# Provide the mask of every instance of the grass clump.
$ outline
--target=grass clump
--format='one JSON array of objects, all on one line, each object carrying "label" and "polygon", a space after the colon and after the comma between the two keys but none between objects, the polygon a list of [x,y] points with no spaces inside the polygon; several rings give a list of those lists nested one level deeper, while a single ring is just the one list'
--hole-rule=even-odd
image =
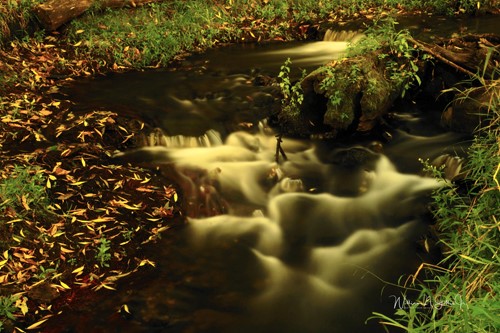
[{"label": "grass clump", "polygon": [[[468,152],[468,160],[464,168],[464,179],[439,190],[434,195],[434,214],[437,221],[436,228],[440,247],[444,257],[438,265],[423,264],[413,278],[411,287],[420,290],[420,295],[406,307],[398,309],[392,317],[378,313],[373,316],[385,325],[397,327],[407,332],[497,332],[500,327],[500,320],[498,316],[500,312],[500,254],[500,104],[500,95],[494,87],[498,84],[497,80],[486,82],[482,81],[490,86],[485,90],[491,93],[488,115],[489,124],[478,131]],[[436,176],[441,174],[440,170],[430,167]]]},{"label": "grass clump", "polygon": [[428,1],[424,2],[409,0],[402,3],[394,0],[381,0],[361,1],[357,0],[339,1],[292,0],[274,1],[240,0],[209,1],[170,1],[145,5],[134,9],[102,10],[97,7],[92,10],[82,19],[71,22],[68,32],[69,39],[75,47],[75,52],[83,58],[93,57],[101,59],[101,65],[115,69],[128,68],[165,67],[180,54],[204,49],[221,43],[272,40],[281,40],[307,38],[308,29],[323,22],[336,21],[348,18],[364,16],[371,19],[378,14],[397,8],[401,11],[424,10],[440,13],[439,7],[455,13],[462,11],[470,13],[492,5],[491,0],[477,1],[475,7],[471,7],[469,0]]},{"label": "grass clump", "polygon": [[228,23],[221,13],[210,4],[201,1],[189,2],[176,2],[153,4],[131,11],[126,9],[122,10],[109,10],[103,15],[90,14],[85,20],[73,22],[69,37],[76,47],[76,51],[88,52],[92,55],[117,66],[140,68],[151,66],[156,67],[165,66],[177,55],[186,51],[192,51],[201,47],[209,47],[218,42],[229,40],[234,32],[226,27]]},{"label": "grass clump", "polygon": [[33,8],[44,1],[40,0],[8,0],[6,1],[2,1],[2,5],[0,7],[0,43],[8,40],[12,38],[17,38],[19,39],[28,38],[30,33],[34,32],[35,30],[37,19],[33,12]]},{"label": "grass clump", "polygon": [[0,180],[0,208],[5,214],[9,214],[15,216],[24,216],[31,210],[35,209],[39,211],[45,211],[49,204],[49,200],[46,193],[45,186],[47,180],[43,172],[39,167],[33,166],[13,165],[11,173],[2,175],[4,179]]}]

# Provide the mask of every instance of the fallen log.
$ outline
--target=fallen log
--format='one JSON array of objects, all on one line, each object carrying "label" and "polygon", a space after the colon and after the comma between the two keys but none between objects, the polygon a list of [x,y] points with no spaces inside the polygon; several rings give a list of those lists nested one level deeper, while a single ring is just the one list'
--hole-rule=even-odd
[{"label": "fallen log", "polygon": [[49,0],[38,5],[34,11],[44,28],[49,31],[54,31],[71,20],[81,15],[90,8],[94,6],[99,9],[112,8],[134,7],[141,5],[163,1],[161,0]]},{"label": "fallen log", "polygon": [[483,75],[486,80],[492,79],[494,75],[495,69],[500,61],[499,53],[500,51],[500,36],[492,34],[485,34],[481,35],[468,35],[461,37],[451,39],[443,45],[436,44],[432,45],[427,43],[410,38],[409,41],[414,44],[423,51],[431,55],[441,62],[468,76],[473,77],[477,76],[478,74]]}]

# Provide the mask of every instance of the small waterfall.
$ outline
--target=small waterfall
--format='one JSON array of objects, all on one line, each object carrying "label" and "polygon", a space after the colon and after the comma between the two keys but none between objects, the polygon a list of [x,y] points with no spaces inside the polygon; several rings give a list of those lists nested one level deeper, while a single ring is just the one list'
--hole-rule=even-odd
[{"label": "small waterfall", "polygon": [[220,134],[216,131],[212,129],[208,130],[202,136],[191,136],[179,135],[169,136],[164,133],[164,131],[159,128],[154,128],[149,135],[142,136],[138,140],[138,146],[148,147],[161,146],[171,148],[181,148],[204,147],[218,146],[223,144]]},{"label": "small waterfall", "polygon": [[[242,317],[235,324],[240,332],[329,332],[349,329],[359,332],[373,330],[364,326],[364,320],[381,304],[380,291],[385,285],[381,281],[394,281],[404,272],[413,270],[418,264],[413,244],[425,228],[422,218],[425,213],[428,194],[442,185],[433,179],[399,172],[387,157],[360,146],[334,150],[326,154],[320,152],[315,145],[305,141],[284,139],[282,144],[287,156],[286,160],[276,161],[276,137],[263,124],[258,134],[239,132],[231,133],[222,145],[185,148],[181,145],[144,147],[136,150],[117,154],[117,158],[127,161],[149,161],[160,166],[170,165],[183,180],[184,200],[189,202],[187,237],[193,249],[201,254],[215,253],[211,261],[220,261],[220,265],[237,265],[244,268],[228,267],[229,271],[251,271],[260,273],[241,276],[235,272],[235,284],[258,286],[252,296],[244,301]],[[225,261],[227,251],[242,251],[246,253],[237,264]],[[237,329],[232,325],[228,328],[213,330],[231,332]]]},{"label": "small waterfall", "polygon": [[325,33],[324,38],[323,36],[323,41],[332,42],[338,42],[338,41],[354,43],[358,42],[361,38],[362,38],[366,36],[362,33],[358,31],[349,30],[345,30],[339,31],[328,29]]},{"label": "small waterfall", "polygon": [[356,43],[365,36],[363,34],[357,31],[337,31],[327,30],[322,41],[308,42],[289,48],[265,53],[267,57],[285,56],[290,58],[295,65],[301,65],[309,63],[324,64],[335,59],[342,57],[349,45]]}]

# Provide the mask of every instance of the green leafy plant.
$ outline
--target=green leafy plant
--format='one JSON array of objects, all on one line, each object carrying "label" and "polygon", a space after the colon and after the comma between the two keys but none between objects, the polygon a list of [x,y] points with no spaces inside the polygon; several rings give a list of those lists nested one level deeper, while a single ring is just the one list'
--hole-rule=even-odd
[{"label": "green leafy plant", "polygon": [[39,280],[43,280],[47,278],[51,275],[57,272],[58,266],[58,264],[56,264],[56,267],[52,268],[44,268],[44,267],[40,265],[39,268],[40,272],[39,273],[34,275],[35,278]]},{"label": "green leafy plant", "polygon": [[0,43],[13,37],[23,39],[30,35],[30,31],[35,30],[36,23],[36,18],[33,9],[34,7],[44,1],[40,0],[9,0],[5,1],[2,1],[2,7],[0,7]]},{"label": "green leafy plant", "polygon": [[110,247],[111,242],[108,240],[103,236],[102,236],[99,241],[99,247],[97,248],[97,252],[95,257],[96,259],[99,263],[101,267],[109,267],[109,262],[111,258]]},{"label": "green leafy plant", "polygon": [[[302,103],[304,98],[302,88],[299,81],[292,83],[290,76],[292,62],[289,57],[281,67],[278,77],[279,79],[279,85],[284,98],[282,102],[283,107],[287,109],[287,111],[295,114],[299,112]],[[305,76],[305,71],[302,75]]]},{"label": "green leafy plant", "polygon": [[18,297],[14,296],[10,295],[12,296],[0,296],[0,318],[6,318],[11,320],[15,320],[15,318],[14,314],[18,311],[18,307],[15,304],[18,298]]},{"label": "green leafy plant", "polygon": [[402,98],[415,83],[421,85],[421,80],[418,74],[419,69],[417,65],[419,59],[417,50],[410,44],[411,36],[408,30],[404,29],[397,29],[398,24],[393,17],[389,16],[377,21],[365,31],[366,38],[361,39],[358,43],[350,46],[347,53],[349,57],[355,56],[378,50],[383,50],[378,54],[378,58],[386,63],[387,77],[395,84],[402,87]]},{"label": "green leafy plant", "polygon": [[[334,66],[324,66],[319,70],[322,70],[324,74],[324,79],[320,82],[320,87],[323,91],[327,92],[328,101],[331,106],[337,108],[341,105],[344,98],[343,89],[337,89],[340,87],[349,82],[351,84],[358,79],[357,75],[358,71],[353,71],[353,75],[340,79]],[[340,120],[345,120],[349,116],[344,112],[340,112]],[[359,67],[353,66],[357,68],[359,71]],[[338,84],[343,81],[344,83]]]},{"label": "green leafy plant", "polygon": [[11,172],[8,177],[0,181],[0,209],[9,207],[15,211],[18,215],[22,216],[32,209],[38,209],[47,213],[47,207],[50,203],[47,195],[45,186],[46,180],[42,170],[38,167],[19,165],[14,165]]}]

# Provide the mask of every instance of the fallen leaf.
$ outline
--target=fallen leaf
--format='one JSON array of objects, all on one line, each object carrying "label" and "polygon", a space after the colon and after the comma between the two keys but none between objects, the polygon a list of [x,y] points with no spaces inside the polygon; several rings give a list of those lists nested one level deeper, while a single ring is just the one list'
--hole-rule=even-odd
[{"label": "fallen leaf", "polygon": [[28,327],[27,326],[27,330],[32,330],[37,328],[49,319],[47,318],[48,319],[44,319],[33,324]]}]

